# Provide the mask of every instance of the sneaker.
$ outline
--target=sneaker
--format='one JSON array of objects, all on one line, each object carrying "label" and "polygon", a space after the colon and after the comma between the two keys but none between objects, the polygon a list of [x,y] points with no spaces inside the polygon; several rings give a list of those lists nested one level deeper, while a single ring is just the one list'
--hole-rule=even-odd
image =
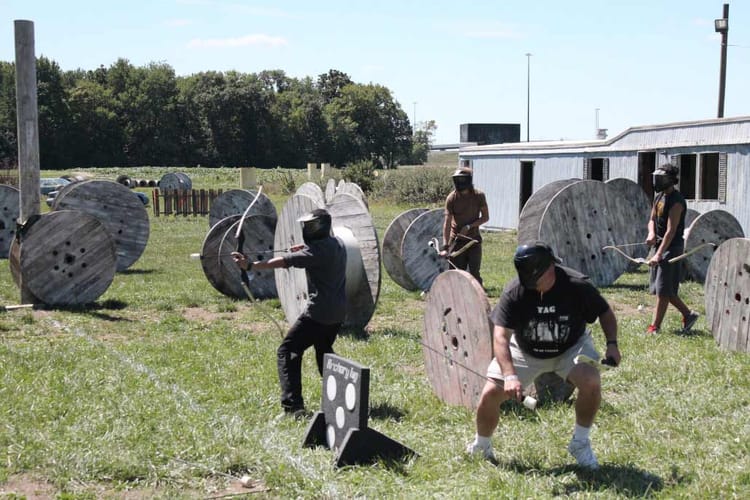
[{"label": "sneaker", "polygon": [[694,311],[690,311],[688,315],[683,317],[682,324],[683,324],[682,333],[688,333],[692,328],[696,322],[700,314]]},{"label": "sneaker", "polygon": [[592,470],[595,470],[599,468],[599,463],[591,447],[590,439],[571,439],[571,440],[567,448],[569,452],[576,460],[579,466],[585,468]]},{"label": "sneaker", "polygon": [[646,334],[649,335],[658,334],[660,330],[660,329],[652,324],[651,324],[647,327]]},{"label": "sneaker", "polygon": [[486,448],[480,446],[474,441],[468,444],[466,452],[471,456],[481,456],[485,459],[491,462],[495,463],[497,462],[492,449],[491,446]]}]

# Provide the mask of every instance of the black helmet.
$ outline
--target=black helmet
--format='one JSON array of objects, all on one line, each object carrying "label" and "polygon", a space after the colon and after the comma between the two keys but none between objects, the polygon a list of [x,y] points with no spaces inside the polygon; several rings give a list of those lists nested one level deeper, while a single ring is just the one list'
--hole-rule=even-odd
[{"label": "black helmet", "polygon": [[467,167],[460,167],[453,173],[452,177],[453,183],[456,190],[459,191],[466,189],[469,189],[473,187],[473,173],[471,169]]},{"label": "black helmet", "polygon": [[540,241],[535,242],[518,246],[514,256],[514,263],[521,283],[525,288],[534,289],[538,280],[547,270],[551,264],[563,262],[554,253],[553,249],[547,244]]},{"label": "black helmet", "polygon": [[304,215],[297,220],[302,223],[303,238],[305,242],[324,238],[331,235],[331,215],[324,209],[316,209]]},{"label": "black helmet", "polygon": [[657,168],[652,174],[654,191],[661,192],[678,183],[678,176],[679,170],[675,165],[667,163]]}]

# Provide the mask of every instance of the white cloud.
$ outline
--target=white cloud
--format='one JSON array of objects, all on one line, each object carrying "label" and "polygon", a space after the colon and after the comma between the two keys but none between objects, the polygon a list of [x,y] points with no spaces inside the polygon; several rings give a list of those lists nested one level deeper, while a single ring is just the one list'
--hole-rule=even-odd
[{"label": "white cloud", "polygon": [[232,48],[250,46],[279,47],[288,45],[288,41],[282,37],[271,36],[263,34],[252,34],[239,37],[215,39],[194,39],[187,43],[188,48]]}]

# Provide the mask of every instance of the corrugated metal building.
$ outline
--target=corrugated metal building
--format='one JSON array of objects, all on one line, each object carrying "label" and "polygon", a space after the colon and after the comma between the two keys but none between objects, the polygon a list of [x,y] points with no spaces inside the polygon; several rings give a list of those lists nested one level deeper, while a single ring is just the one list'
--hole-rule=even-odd
[{"label": "corrugated metal building", "polygon": [[573,178],[606,180],[619,177],[631,179],[641,185],[649,196],[653,195],[651,175],[657,166],[671,161],[680,168],[680,190],[688,201],[688,207],[701,213],[715,209],[726,210],[736,217],[746,234],[750,234],[750,117],[738,117],[633,127],[609,139],[578,141],[520,142],[462,148],[459,153],[459,163],[470,163],[474,170],[474,184],[487,194],[490,221],[484,226],[489,229],[517,228],[519,214],[525,202],[534,191],[552,181]]}]

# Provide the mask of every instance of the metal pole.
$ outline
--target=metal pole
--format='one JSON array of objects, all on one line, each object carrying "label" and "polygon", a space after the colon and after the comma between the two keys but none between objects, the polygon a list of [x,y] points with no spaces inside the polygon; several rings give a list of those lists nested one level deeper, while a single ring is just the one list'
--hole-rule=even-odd
[{"label": "metal pole", "polygon": [[530,61],[531,53],[526,53],[527,59],[527,142],[529,142],[529,138],[530,136],[529,132],[530,126]]},{"label": "metal pole", "polygon": [[726,68],[727,50],[728,28],[728,20],[729,4],[723,4],[723,19],[727,20],[727,28],[721,32],[722,38],[721,49],[720,77],[718,111],[718,118],[724,118],[724,112],[725,89],[726,81]]}]

